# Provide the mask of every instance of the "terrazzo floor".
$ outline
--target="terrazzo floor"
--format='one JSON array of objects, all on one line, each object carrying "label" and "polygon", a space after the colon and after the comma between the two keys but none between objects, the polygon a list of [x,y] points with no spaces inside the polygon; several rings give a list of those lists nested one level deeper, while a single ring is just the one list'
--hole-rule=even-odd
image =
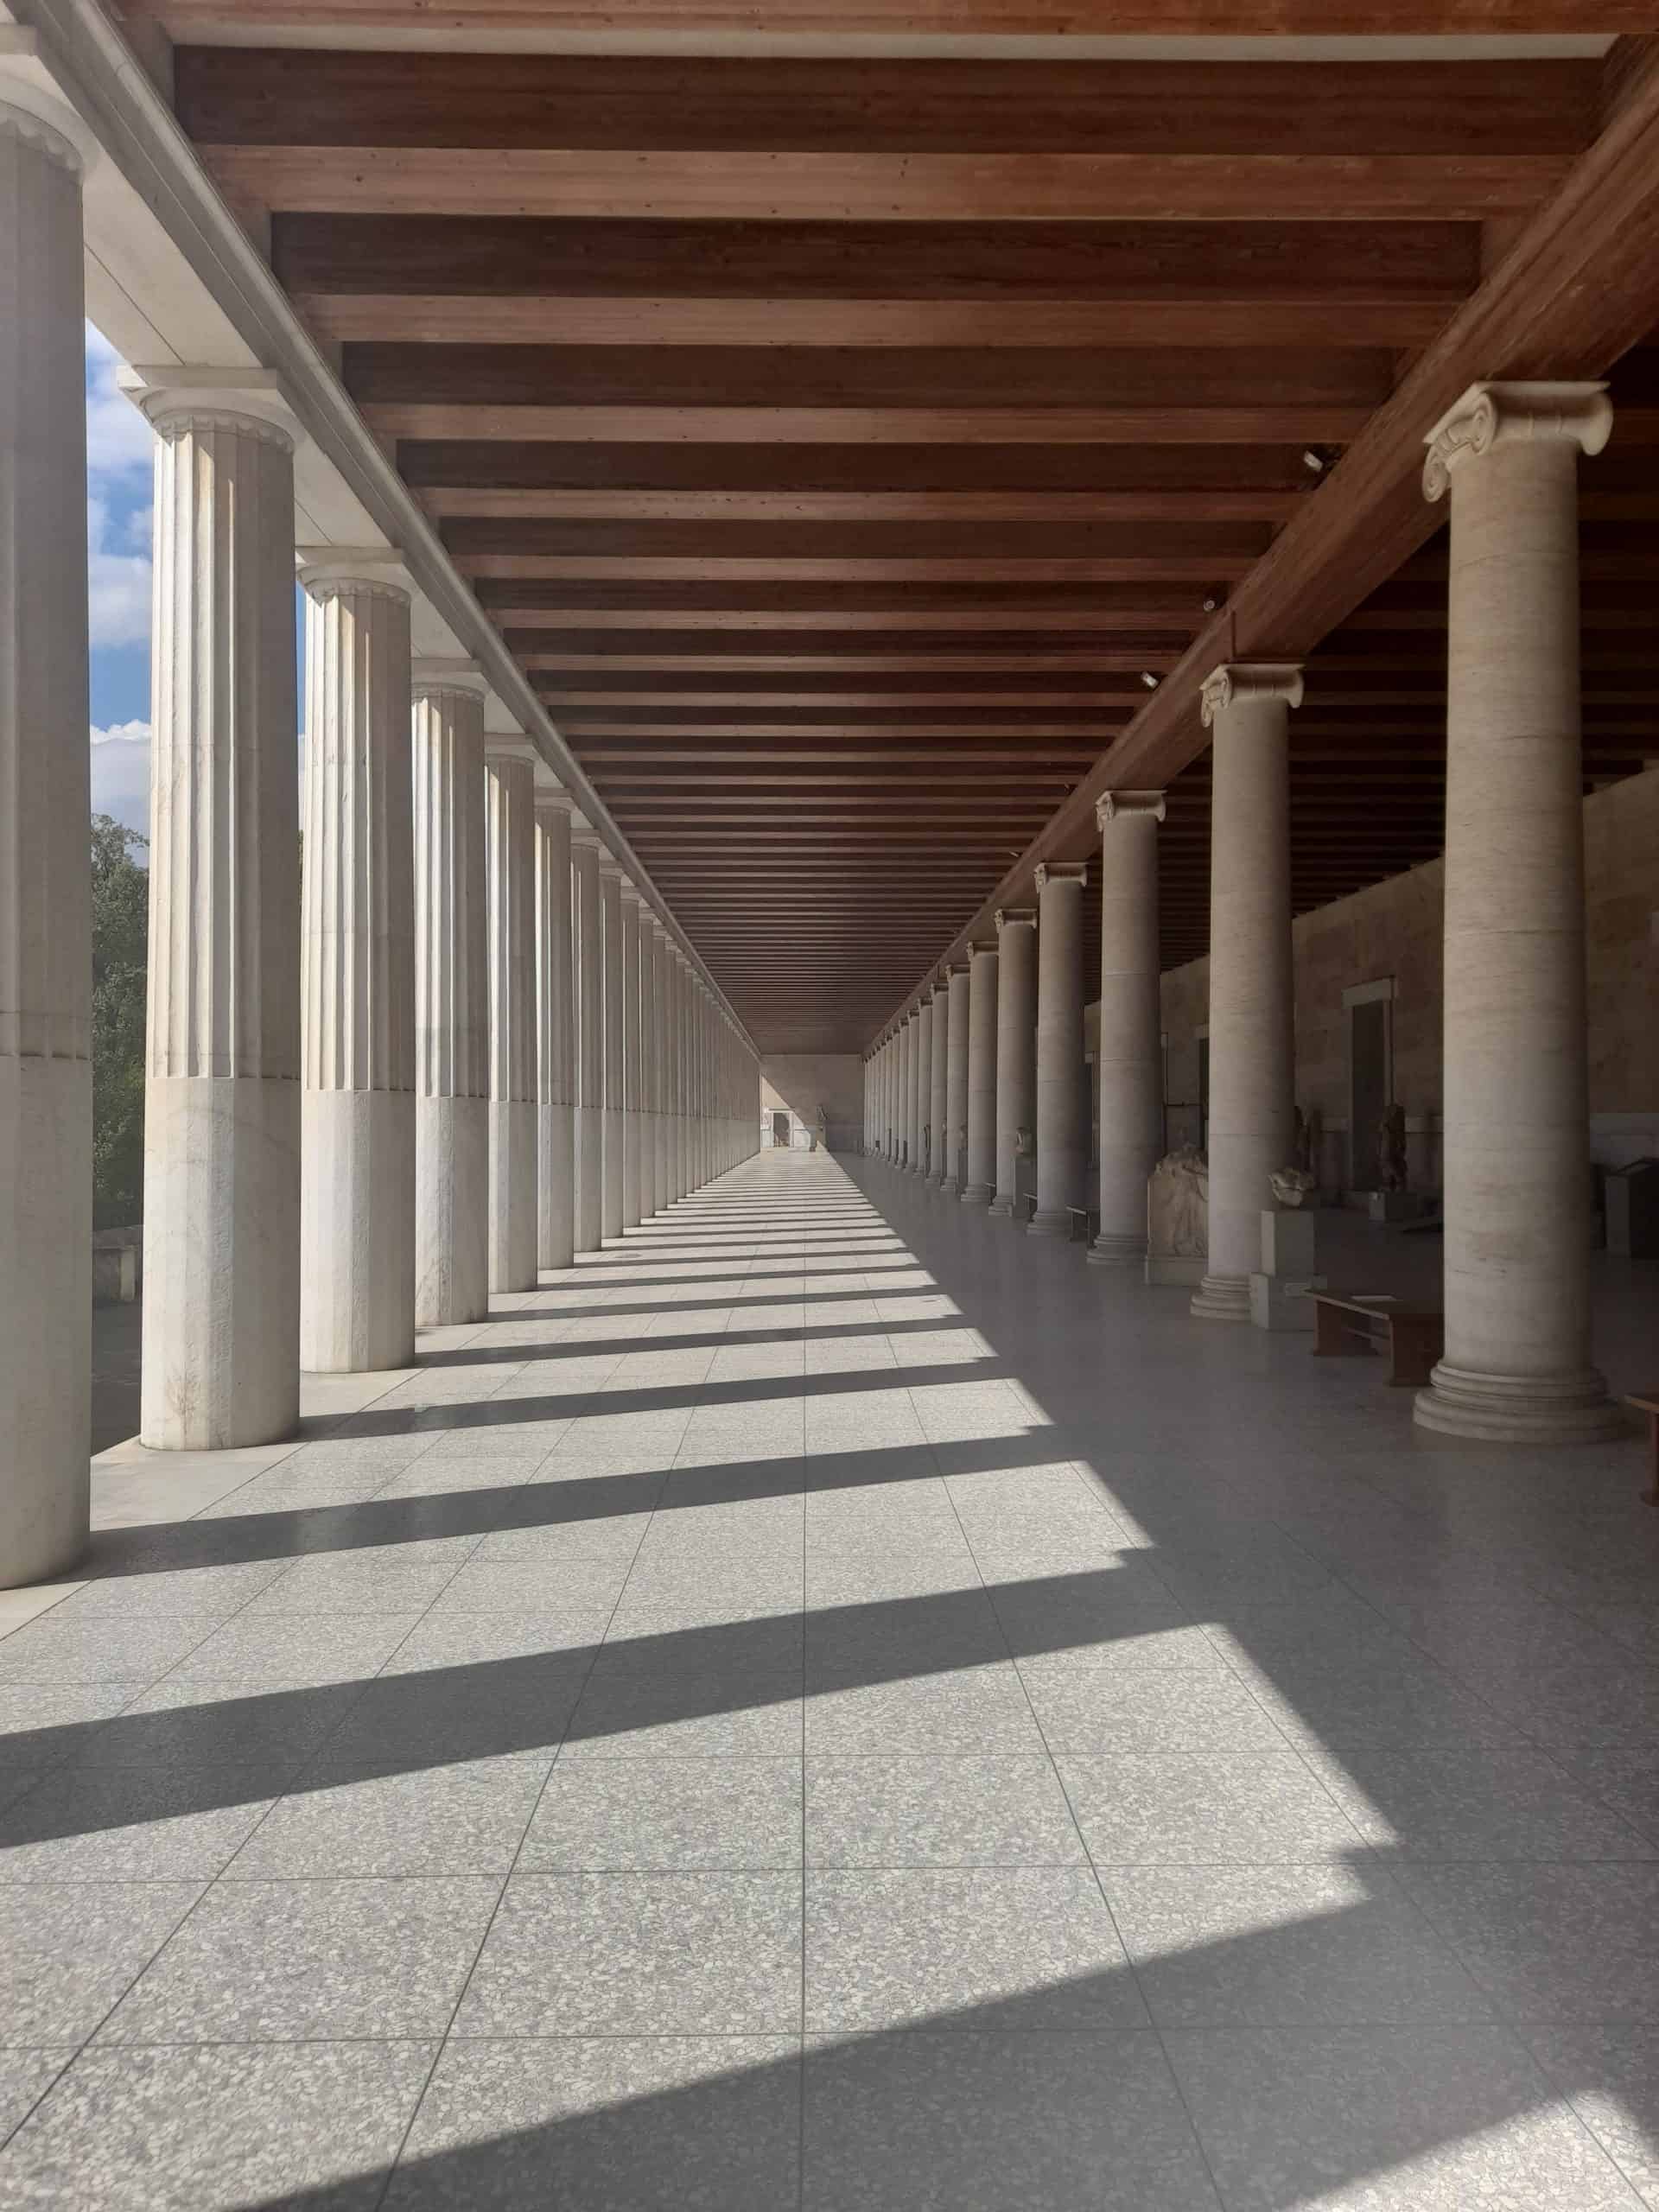
[{"label": "terrazzo floor", "polygon": [[[1427,1445],[1373,1361],[1312,1361],[1306,1338],[1192,1322],[1184,1299],[965,1210],[879,1163],[767,1153],[471,1329],[435,1332],[413,1372],[315,1387],[299,1445],[181,1464],[124,1447],[99,1465],[101,1532],[76,1579],[0,1609],[0,2207],[603,2212],[1605,2212],[1659,2204],[1659,1516],[1641,1503],[1640,1448],[1518,1456]],[[1610,1371],[1631,1384],[1659,1310],[1654,1269],[1602,1281]],[[1426,1248],[1336,1221],[1349,1274],[1433,1267]]]}]

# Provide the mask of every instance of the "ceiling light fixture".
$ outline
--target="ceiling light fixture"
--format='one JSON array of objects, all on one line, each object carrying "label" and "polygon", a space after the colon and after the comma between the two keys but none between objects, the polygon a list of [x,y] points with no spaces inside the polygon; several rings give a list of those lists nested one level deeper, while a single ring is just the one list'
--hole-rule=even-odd
[{"label": "ceiling light fixture", "polygon": [[1302,458],[1306,468],[1316,474],[1322,474],[1327,466],[1325,457],[1317,450],[1311,447],[1304,450]]},{"label": "ceiling light fixture", "polygon": [[1156,674],[1150,671],[1142,671],[1141,674],[1141,682],[1149,690],[1155,690],[1158,686],[1160,679]]}]

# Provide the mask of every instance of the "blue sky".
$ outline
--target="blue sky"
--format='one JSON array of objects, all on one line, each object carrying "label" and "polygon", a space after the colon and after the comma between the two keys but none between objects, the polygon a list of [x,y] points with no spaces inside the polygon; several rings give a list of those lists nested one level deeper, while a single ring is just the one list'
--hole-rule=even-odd
[{"label": "blue sky", "polygon": [[147,827],[150,697],[149,645],[152,517],[152,435],[140,414],[114,386],[118,358],[89,324],[86,332],[86,386],[92,806],[142,831]]}]

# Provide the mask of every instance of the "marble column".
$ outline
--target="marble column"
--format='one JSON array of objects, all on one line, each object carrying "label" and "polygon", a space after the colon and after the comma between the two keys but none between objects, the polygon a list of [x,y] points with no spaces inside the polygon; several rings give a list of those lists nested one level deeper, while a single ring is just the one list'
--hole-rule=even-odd
[{"label": "marble column", "polygon": [[931,1134],[929,1163],[929,1180],[938,1187],[944,1188],[950,1156],[947,1128],[949,1042],[949,979],[943,975],[933,985],[931,995],[931,1091],[929,1114]]},{"label": "marble column", "polygon": [[999,947],[995,1126],[995,1190],[989,1211],[998,1217],[1013,1217],[1018,1203],[1017,1167],[1021,1135],[1029,1147],[1036,1141],[1036,1048],[1037,913],[1034,908],[1000,909],[995,915]]},{"label": "marble column", "polygon": [[536,1009],[535,754],[526,740],[486,737],[486,830],[490,931],[490,1065],[491,1074],[489,1205],[490,1283],[493,1293],[510,1293],[536,1288],[538,1230],[537,1177],[538,1129]]},{"label": "marble column", "polygon": [[602,1001],[601,1239],[619,1239],[623,1227],[624,1096],[624,953],[622,934],[622,871],[607,853],[601,853],[600,868]]},{"label": "marble column", "polygon": [[915,1016],[917,1033],[917,1109],[918,1143],[913,1173],[925,1180],[931,1176],[933,1158],[932,1112],[933,1011],[931,994],[925,992]]},{"label": "marble column", "polygon": [[970,948],[969,988],[965,1185],[959,1196],[963,1205],[988,1206],[994,1196],[997,1152],[999,950],[996,944],[975,943]]},{"label": "marble column", "polygon": [[897,1039],[898,1080],[896,1164],[902,1173],[908,1170],[912,1153],[912,1119],[914,1098],[914,1033],[908,1015],[899,1024]]},{"label": "marble column", "polygon": [[1249,1274],[1260,1268],[1260,1215],[1274,1203],[1268,1177],[1294,1159],[1294,1004],[1289,868],[1288,713],[1304,696],[1300,668],[1287,664],[1244,664],[1217,667],[1202,686],[1202,717],[1211,731],[1211,809],[1208,1268],[1190,1309],[1199,1318],[1236,1322],[1249,1320]]},{"label": "marble column", "polygon": [[577,1254],[598,1249],[601,1242],[602,1202],[603,1041],[602,954],[598,842],[580,816],[572,818],[572,919],[575,980],[575,1244]]},{"label": "marble column", "polygon": [[489,1284],[489,906],[486,859],[483,676],[477,671],[416,661],[412,718],[416,1014],[416,1319],[420,1326],[467,1323],[487,1318]]},{"label": "marble column", "polygon": [[658,975],[657,955],[658,925],[649,908],[642,908],[639,919],[639,1217],[646,1221],[658,1211],[656,1137],[658,1116],[656,1088],[658,1045],[656,1026]]},{"label": "marble column", "polygon": [[948,972],[947,1060],[944,1120],[946,1140],[941,1190],[948,1195],[959,1196],[967,1185],[966,1166],[969,1030],[969,971],[966,963],[953,965]]},{"label": "marble column", "polygon": [[537,790],[535,803],[537,869],[537,1269],[556,1270],[572,1266],[575,1254],[575,979],[572,957],[570,836],[573,802],[563,791]]},{"label": "marble column", "polygon": [[671,1133],[672,1065],[671,1027],[671,956],[667,931],[659,923],[655,933],[656,998],[655,1006],[655,1081],[656,1105],[654,1141],[656,1157],[656,1210],[660,1212],[671,1204],[674,1194],[671,1184]]},{"label": "marble column", "polygon": [[1085,864],[1046,863],[1035,871],[1039,906],[1035,1070],[1036,1211],[1027,1233],[1064,1238],[1071,1233],[1071,1211],[1084,1205],[1090,1150],[1084,1039],[1083,937],[1082,904],[1087,874]]},{"label": "marble column", "polygon": [[678,945],[669,945],[667,1032],[670,1077],[668,1096],[669,1197],[671,1204],[686,1195],[684,1130],[685,1090],[684,1025],[685,967]]},{"label": "marble column", "polygon": [[307,696],[302,947],[302,1364],[321,1371],[371,1371],[409,1365],[414,1355],[415,1018],[410,594],[391,555],[385,563],[313,564],[301,573],[307,596]]},{"label": "marble column", "polygon": [[622,1230],[640,1225],[642,1099],[640,1087],[641,1018],[640,957],[640,896],[632,885],[625,880],[621,893],[620,935],[622,1055]]},{"label": "marble column", "polygon": [[1431,433],[1424,487],[1432,500],[1450,495],[1444,1029],[1444,1356],[1414,1406],[1416,1423],[1433,1431],[1495,1442],[1550,1445],[1596,1441],[1619,1433],[1622,1421],[1591,1360],[1588,1263],[1590,1195],[1581,742],[1578,461],[1602,449],[1611,430],[1612,410],[1601,385],[1502,383],[1475,385]]},{"label": "marble column", "polygon": [[0,1587],[35,1582],[68,1567],[86,1545],[89,1520],[92,1133],[87,624],[81,173],[90,143],[74,116],[0,73]]},{"label": "marble column", "polygon": [[197,1450],[262,1444],[292,1435],[299,1421],[300,1171],[298,815],[293,594],[295,420],[276,395],[149,384],[128,372],[124,385],[156,429],[149,961],[141,1439],[150,1448]]},{"label": "marble column", "polygon": [[1099,1230],[1087,1255],[1092,1263],[1110,1264],[1141,1261],[1147,1250],[1147,1188],[1163,1147],[1163,1117],[1158,848],[1158,826],[1166,813],[1162,792],[1126,790],[1103,795],[1096,807],[1102,841],[1101,987],[1096,1092],[1099,1135]]}]

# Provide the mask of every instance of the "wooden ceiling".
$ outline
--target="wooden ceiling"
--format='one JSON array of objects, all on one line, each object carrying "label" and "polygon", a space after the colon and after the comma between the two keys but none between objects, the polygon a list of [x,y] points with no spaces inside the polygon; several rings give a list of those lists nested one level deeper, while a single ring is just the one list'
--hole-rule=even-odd
[{"label": "wooden ceiling", "polygon": [[[1166,963],[1205,950],[1208,779],[1189,683],[1198,658],[1312,651],[1308,705],[1295,720],[1293,816],[1296,901],[1319,905],[1440,849],[1444,561],[1396,480],[1437,375],[1542,372],[1479,329],[1506,269],[1537,287],[1530,244],[1598,162],[1646,162],[1655,74],[1637,6],[1496,0],[1119,4],[949,10],[953,34],[1306,31],[1609,35],[1543,58],[1497,45],[1344,59],[1122,58],[1042,40],[975,55],[857,52],[857,38],[930,28],[893,0],[865,0],[855,16],[787,0],[765,22],[814,35],[815,53],[545,51],[551,43],[747,43],[754,17],[687,1],[127,0],[139,51],[170,67],[178,117],[319,338],[762,1050],[858,1050],[995,896],[1018,895],[1033,856],[1090,849],[1093,793],[1106,781],[1170,783],[1163,925]],[[1651,745],[1659,425],[1653,357],[1637,351],[1621,367],[1621,425],[1587,506],[1589,772],[1625,773]],[[1599,372],[1659,316],[1652,273],[1578,314],[1597,331],[1578,373]],[[1626,242],[1629,270],[1659,268],[1656,232]]]}]

